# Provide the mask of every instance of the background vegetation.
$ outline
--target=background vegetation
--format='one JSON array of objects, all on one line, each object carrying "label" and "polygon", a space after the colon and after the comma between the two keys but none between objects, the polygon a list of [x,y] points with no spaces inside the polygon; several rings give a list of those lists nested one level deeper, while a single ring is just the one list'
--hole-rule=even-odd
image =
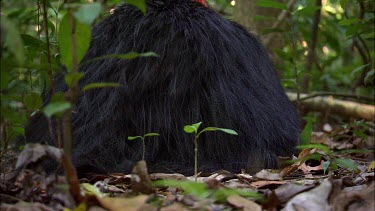
[{"label": "background vegetation", "polygon": [[[284,86],[289,92],[319,95],[331,95],[339,98],[374,105],[374,97],[374,21],[375,3],[370,0],[343,0],[339,1],[329,0],[281,0],[277,1],[263,0],[254,1],[242,0],[208,0],[208,5],[218,12],[242,24],[260,37],[273,59]],[[77,82],[82,75],[75,72],[78,64],[89,44],[91,27],[110,14],[111,10],[123,2],[119,0],[83,1],[66,2],[59,0],[35,1],[1,1],[1,117],[0,121],[1,131],[1,143],[5,149],[14,138],[24,134],[24,127],[31,115],[43,111],[47,116],[60,115],[70,109],[74,103],[74,98]],[[70,94],[56,93],[49,105],[43,105],[42,97],[51,87],[53,93],[55,76],[62,73],[62,65],[68,66],[68,75],[64,78],[71,89]],[[314,113],[319,117],[326,117],[322,121],[330,121],[341,124],[354,119],[344,115],[327,117],[327,108],[316,108],[320,112]],[[70,31],[68,17],[74,17],[77,34],[72,38]],[[142,1],[129,1],[142,7]],[[308,111],[300,107],[301,114],[305,116]],[[75,39],[77,44],[72,47],[70,39]],[[102,84],[97,86],[110,86],[110,84]],[[316,124],[316,129],[323,124]],[[128,55],[129,57],[143,55]]]}]

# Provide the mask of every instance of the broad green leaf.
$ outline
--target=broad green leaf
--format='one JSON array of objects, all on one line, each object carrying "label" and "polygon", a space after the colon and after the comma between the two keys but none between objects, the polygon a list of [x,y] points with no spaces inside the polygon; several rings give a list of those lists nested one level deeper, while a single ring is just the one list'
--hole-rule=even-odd
[{"label": "broad green leaf", "polygon": [[308,121],[304,129],[301,134],[301,143],[299,144],[303,145],[306,145],[311,143],[311,136],[313,128],[313,119],[311,118],[307,118],[307,122]]},{"label": "broad green leaf", "polygon": [[239,134],[235,131],[230,129],[221,128],[213,127],[208,127],[204,129],[199,133],[202,133],[208,131],[220,131],[224,132],[228,134],[234,135],[238,135]]},{"label": "broad green leaf", "polygon": [[212,194],[213,191],[208,189],[205,184],[206,183],[202,183],[187,181],[167,180],[160,180],[154,182],[154,185],[159,186],[169,186],[183,189],[185,192],[185,194],[189,194],[194,196],[198,198],[199,199],[203,199],[207,197]]},{"label": "broad green leaf", "polygon": [[99,3],[88,3],[84,4],[81,4],[79,8],[75,13],[74,11],[74,17],[79,21],[87,25],[91,25],[94,21],[99,15],[101,10],[101,4]]},{"label": "broad green leaf", "polygon": [[37,48],[44,47],[45,45],[45,41],[44,43],[41,39],[40,41],[39,39],[27,34],[21,34],[21,37],[25,46],[32,46],[33,48]]},{"label": "broad green leaf", "polygon": [[106,82],[102,82],[104,83],[91,83],[83,87],[82,91],[87,91],[91,89],[103,88],[118,87],[124,86],[122,84],[116,83]]},{"label": "broad green leaf", "polygon": [[158,133],[148,133],[143,136],[145,137],[149,137],[156,136],[160,136],[160,134]]},{"label": "broad green leaf", "polygon": [[144,15],[146,15],[146,0],[125,0],[125,2],[132,5],[136,7],[143,12]]},{"label": "broad green leaf", "polygon": [[269,0],[258,0],[256,4],[256,6],[261,7],[273,8],[285,10],[288,10],[288,8],[286,4],[280,2]]},{"label": "broad green leaf", "polygon": [[184,131],[187,133],[192,133],[196,132],[196,128],[195,127],[190,125],[186,125],[185,127],[184,125]]},{"label": "broad green leaf", "polygon": [[63,102],[65,98],[65,93],[63,92],[56,92],[52,97],[50,101],[50,103],[53,102]]},{"label": "broad green leaf", "polygon": [[20,135],[24,136],[25,134],[25,128],[23,127],[19,127],[15,126],[10,128],[13,134],[14,132],[15,134],[16,135]]},{"label": "broad green leaf", "polygon": [[[73,58],[72,29],[70,25],[69,18],[69,12],[63,18],[60,24],[59,30],[58,35],[59,33],[59,43],[60,53],[62,60],[63,64],[67,67],[68,71],[73,71]],[[77,62],[79,63],[82,59],[89,48],[91,37],[91,28],[89,25],[83,24],[78,21],[75,21],[75,29],[76,49],[75,49],[77,56]]]},{"label": "broad green leaf", "polygon": [[347,26],[357,23],[361,21],[361,19],[357,18],[352,18],[348,19],[345,19],[341,20],[338,24],[342,26]]},{"label": "broad green leaf", "polygon": [[49,118],[51,118],[53,115],[60,114],[68,109],[72,108],[71,107],[71,104],[68,102],[51,102],[53,103],[49,103],[46,107],[44,107],[43,111],[45,115]]},{"label": "broad green leaf", "polygon": [[314,148],[322,150],[326,152],[330,152],[332,150],[328,149],[330,148],[326,146],[321,144],[307,144],[303,145],[297,146],[297,149],[312,149]]},{"label": "broad green leaf", "polygon": [[26,95],[24,99],[24,103],[27,108],[31,110],[35,110],[41,108],[43,104],[43,101],[39,94],[32,92],[30,94]]},{"label": "broad green leaf", "polygon": [[142,136],[128,136],[128,140],[134,140],[140,138],[142,138]]},{"label": "broad green leaf", "polygon": [[202,123],[203,122],[199,122],[191,125],[195,128],[195,131],[197,132],[199,128]]},{"label": "broad green leaf", "polygon": [[350,159],[338,158],[333,161],[335,162],[342,167],[350,169],[356,171],[358,171],[358,167],[354,160]]},{"label": "broad green leaf", "polygon": [[1,22],[0,20],[1,26],[1,31],[2,41],[4,38],[5,44],[13,55],[18,63],[19,64],[23,64],[25,60],[25,52],[24,45],[19,32],[17,28],[14,23],[9,20],[5,15],[1,15]]},{"label": "broad green leaf", "polygon": [[324,171],[324,175],[325,175],[327,170],[330,165],[330,161],[326,161],[322,163],[324,164],[322,166]]},{"label": "broad green leaf", "polygon": [[89,183],[81,183],[80,186],[84,189],[86,194],[93,195],[100,197],[102,197],[106,195],[102,193],[99,188]]},{"label": "broad green leaf", "polygon": [[74,85],[78,84],[78,82],[84,75],[83,73],[79,72],[71,72],[67,74],[64,77],[65,81],[69,88],[73,87]]},{"label": "broad green leaf", "polygon": [[319,10],[320,9],[322,8],[318,6],[307,6],[309,7],[305,7],[301,9],[299,9],[293,13],[293,15],[297,15],[310,16],[314,15],[315,11]]}]

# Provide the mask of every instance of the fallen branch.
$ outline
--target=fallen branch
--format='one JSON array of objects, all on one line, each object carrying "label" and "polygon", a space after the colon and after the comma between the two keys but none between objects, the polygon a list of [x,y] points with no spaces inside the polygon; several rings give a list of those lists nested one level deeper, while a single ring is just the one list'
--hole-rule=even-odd
[{"label": "fallen branch", "polygon": [[[326,111],[328,110],[333,113],[347,117],[351,117],[355,118],[368,120],[373,121],[375,120],[375,106],[373,105],[364,104],[350,101],[335,99],[331,96],[326,96],[324,97],[318,96],[310,98],[307,94],[300,94],[301,99],[300,105],[305,109],[312,111]],[[297,93],[287,93],[288,97],[294,102],[297,98]]]}]

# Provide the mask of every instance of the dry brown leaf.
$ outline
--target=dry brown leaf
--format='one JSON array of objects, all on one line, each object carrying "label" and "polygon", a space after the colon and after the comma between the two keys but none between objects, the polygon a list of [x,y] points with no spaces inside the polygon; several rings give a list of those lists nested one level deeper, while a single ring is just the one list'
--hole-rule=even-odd
[{"label": "dry brown leaf", "polygon": [[367,171],[370,172],[374,171],[375,169],[375,161],[372,161],[367,168]]},{"label": "dry brown leaf", "polygon": [[292,198],[283,209],[285,211],[293,211],[310,210],[329,211],[330,207],[328,203],[328,198],[330,194],[332,187],[332,183],[327,179],[326,179],[317,187],[307,192],[302,193]]},{"label": "dry brown leaf", "polygon": [[188,211],[191,210],[187,208],[187,207],[180,203],[173,203],[173,204],[166,207],[161,208],[160,211]]},{"label": "dry brown leaf", "polygon": [[253,182],[249,185],[256,188],[261,188],[265,186],[272,185],[280,185],[288,183],[287,181],[255,181],[257,182]]},{"label": "dry brown leaf", "polygon": [[281,180],[282,178],[280,174],[279,173],[275,173],[271,172],[272,171],[268,169],[264,169],[254,175],[255,177],[259,179],[272,180]]},{"label": "dry brown leaf", "polygon": [[322,159],[321,162],[319,166],[313,166],[315,167],[308,166],[304,163],[299,166],[298,169],[302,170],[305,173],[303,174],[308,174],[313,171],[323,171],[323,165],[324,161]]},{"label": "dry brown leaf", "polygon": [[145,204],[148,197],[147,195],[140,195],[132,198],[106,197],[103,198],[97,197],[97,199],[101,205],[103,207],[111,211],[124,211],[122,210],[131,211],[137,211]]},{"label": "dry brown leaf", "polygon": [[280,201],[281,203],[285,203],[291,199],[293,197],[299,193],[306,191],[313,188],[314,186],[299,185],[294,183],[289,183],[282,185],[275,190],[275,193],[277,197]]},{"label": "dry brown leaf", "polygon": [[228,203],[232,205],[236,208],[238,209],[242,209],[245,211],[260,211],[262,210],[261,206],[254,202],[250,200],[244,198],[238,195],[232,195],[227,198]]},{"label": "dry brown leaf", "polygon": [[150,174],[150,179],[153,180],[161,179],[170,180],[170,179],[173,180],[180,180],[184,181],[188,179],[183,175],[181,174],[174,174],[158,173],[152,173],[154,174]]}]

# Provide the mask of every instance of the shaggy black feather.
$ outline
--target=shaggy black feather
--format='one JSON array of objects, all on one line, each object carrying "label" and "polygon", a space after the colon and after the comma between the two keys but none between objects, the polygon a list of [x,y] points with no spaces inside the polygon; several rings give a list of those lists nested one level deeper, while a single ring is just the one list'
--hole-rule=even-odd
[{"label": "shaggy black feather", "polygon": [[[74,110],[74,150],[72,159],[75,166],[82,172],[129,172],[133,164],[141,158],[141,140],[128,141],[127,136],[142,135],[149,132],[158,132],[162,136],[146,139],[146,160],[151,172],[175,172],[189,174],[193,173],[193,136],[183,132],[184,125],[200,122],[204,123],[202,127],[213,126],[233,129],[238,132],[239,136],[228,135],[221,132],[208,132],[199,139],[199,170],[212,171],[223,169],[238,173],[243,168],[250,170],[277,166],[277,156],[290,156],[299,139],[299,118],[295,108],[289,101],[277,77],[272,63],[265,50],[256,38],[239,25],[224,18],[210,9],[190,0],[147,0],[148,11],[146,17],[134,7],[127,5],[117,8],[114,13],[94,28],[90,47],[83,61],[110,54],[124,54],[130,52],[155,52],[160,56],[128,60],[112,59],[98,60],[84,65],[79,69],[86,74],[80,83],[81,86],[96,82],[115,82],[125,85],[119,88],[107,88],[91,90],[82,93]],[[27,130],[27,142],[35,142],[46,141],[53,144],[48,131],[48,124],[45,116],[38,116],[33,119]],[[59,82],[59,91],[66,91],[66,86]]]}]

